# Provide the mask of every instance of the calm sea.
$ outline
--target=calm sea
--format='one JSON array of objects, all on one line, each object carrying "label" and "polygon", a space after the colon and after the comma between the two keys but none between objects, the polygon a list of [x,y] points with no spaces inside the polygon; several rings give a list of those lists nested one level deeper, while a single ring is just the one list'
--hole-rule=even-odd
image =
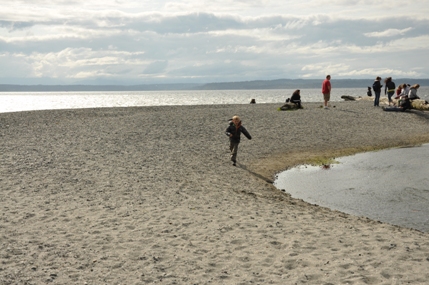
[{"label": "calm sea", "polygon": [[377,220],[401,226],[417,229],[429,233],[429,182],[427,162],[429,158],[429,144],[425,144],[419,147],[399,148],[357,154],[352,156],[336,158],[338,164],[334,164],[327,168],[322,168],[317,166],[305,165],[299,166],[278,174],[277,179],[274,184],[279,189],[283,189],[294,197],[315,204],[359,216],[364,216]]},{"label": "calm sea", "polygon": [[[255,99],[257,103],[283,103],[285,99],[291,96],[295,89],[278,89],[274,90],[233,90],[175,91],[153,91],[99,92],[0,92],[0,112],[14,112],[32,110],[67,109],[80,108],[116,107],[145,106],[184,105],[240,104],[249,104],[251,99]],[[331,101],[337,102],[342,100],[341,95],[362,96],[366,96],[366,89],[358,88],[334,88],[331,97]],[[322,96],[319,89],[301,89],[302,102],[321,102]],[[429,87],[420,87],[418,95],[428,101]]]}]

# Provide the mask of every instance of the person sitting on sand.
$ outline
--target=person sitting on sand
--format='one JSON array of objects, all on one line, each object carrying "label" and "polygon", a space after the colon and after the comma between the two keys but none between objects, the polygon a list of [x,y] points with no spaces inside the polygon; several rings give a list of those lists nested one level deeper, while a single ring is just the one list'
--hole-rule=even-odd
[{"label": "person sitting on sand", "polygon": [[301,101],[300,90],[298,89],[294,91],[291,98],[290,97],[290,102],[294,103],[297,107],[301,109],[302,108],[303,108],[301,104]]},{"label": "person sitting on sand", "polygon": [[408,95],[410,89],[410,85],[408,84],[404,84],[406,83],[402,84],[401,94],[400,92],[399,96],[401,97],[405,97],[403,96]]},{"label": "person sitting on sand", "polygon": [[240,134],[243,133],[250,141],[252,138],[251,136],[242,124],[241,119],[237,116],[233,116],[233,118],[229,120],[230,124],[226,130],[226,134],[229,138],[230,142],[231,160],[232,161],[234,166],[236,166],[236,161],[238,149],[238,146],[240,142]]},{"label": "person sitting on sand", "polygon": [[420,99],[417,95],[417,89],[419,89],[420,85],[418,84],[416,84],[412,86],[411,87],[409,91],[408,96],[410,100]]},{"label": "person sitting on sand", "polygon": [[411,109],[411,102],[408,96],[404,96],[399,106],[395,106],[383,107],[383,110],[386,111],[394,111],[398,112],[398,111],[402,112],[408,110],[406,109]]},{"label": "person sitting on sand", "polygon": [[408,96],[409,90],[409,85],[404,83],[400,85],[401,89],[400,94],[399,92],[399,96],[398,94],[395,99],[398,99],[397,105],[398,107],[401,103],[401,102],[405,96]]},{"label": "person sitting on sand", "polygon": [[367,94],[367,96],[371,97],[372,95],[371,87],[368,87]]},{"label": "person sitting on sand", "polygon": [[395,99],[399,99],[400,97],[400,95],[402,91],[403,84],[401,84],[397,87],[396,91],[396,95]]}]

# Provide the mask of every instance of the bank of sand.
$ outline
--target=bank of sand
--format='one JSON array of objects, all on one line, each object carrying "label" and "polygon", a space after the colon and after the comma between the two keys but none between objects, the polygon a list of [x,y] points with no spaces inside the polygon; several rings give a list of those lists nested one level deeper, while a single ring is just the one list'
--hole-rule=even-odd
[{"label": "bank of sand", "polygon": [[[305,109],[291,112],[277,111],[277,104],[199,106],[180,106],[44,111],[0,114],[1,147],[0,208],[0,284],[324,284],[427,284],[429,277],[429,234],[345,214],[293,199],[272,186],[275,174],[291,166],[321,157],[327,158],[360,151],[429,142],[429,115],[421,112],[399,113],[384,112],[369,102],[341,102],[329,110],[320,109],[318,103],[305,104]],[[228,118],[235,114],[240,116],[253,138],[250,142],[245,137],[240,145],[237,168],[230,164],[228,152],[228,139],[224,134]]]}]

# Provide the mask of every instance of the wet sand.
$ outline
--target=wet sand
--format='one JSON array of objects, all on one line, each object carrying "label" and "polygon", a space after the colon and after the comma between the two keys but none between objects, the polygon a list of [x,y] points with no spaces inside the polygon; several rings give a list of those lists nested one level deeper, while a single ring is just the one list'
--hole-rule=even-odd
[{"label": "wet sand", "polygon": [[[319,109],[320,103],[304,104],[305,110],[289,112],[276,111],[279,105],[273,104],[120,108],[45,111],[0,114],[1,156],[0,284],[9,284],[234,284],[423,284],[429,279],[429,234],[335,211],[296,200],[272,186],[276,173],[298,164],[326,159],[363,151],[429,142],[429,115],[423,112],[389,113],[371,106],[371,102],[341,102],[329,110]],[[229,160],[227,137],[223,134],[231,115],[240,115],[253,140],[243,138],[239,150],[237,167],[232,166]]]}]

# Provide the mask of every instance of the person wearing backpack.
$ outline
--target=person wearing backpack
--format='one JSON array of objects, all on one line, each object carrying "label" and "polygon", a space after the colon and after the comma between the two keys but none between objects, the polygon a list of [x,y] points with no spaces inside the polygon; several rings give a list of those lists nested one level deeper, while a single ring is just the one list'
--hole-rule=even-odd
[{"label": "person wearing backpack", "polygon": [[229,138],[230,142],[231,162],[232,161],[234,166],[236,166],[237,153],[238,151],[238,146],[240,142],[240,136],[242,132],[250,141],[252,138],[251,136],[248,132],[244,126],[242,126],[242,122],[238,116],[234,116],[229,120],[230,124],[226,130],[226,134]]},{"label": "person wearing backpack", "polygon": [[374,80],[373,87],[372,85],[375,95],[374,102],[374,106],[379,106],[379,103],[381,91],[382,86],[380,82],[381,78],[382,77],[377,76],[375,82]]}]

